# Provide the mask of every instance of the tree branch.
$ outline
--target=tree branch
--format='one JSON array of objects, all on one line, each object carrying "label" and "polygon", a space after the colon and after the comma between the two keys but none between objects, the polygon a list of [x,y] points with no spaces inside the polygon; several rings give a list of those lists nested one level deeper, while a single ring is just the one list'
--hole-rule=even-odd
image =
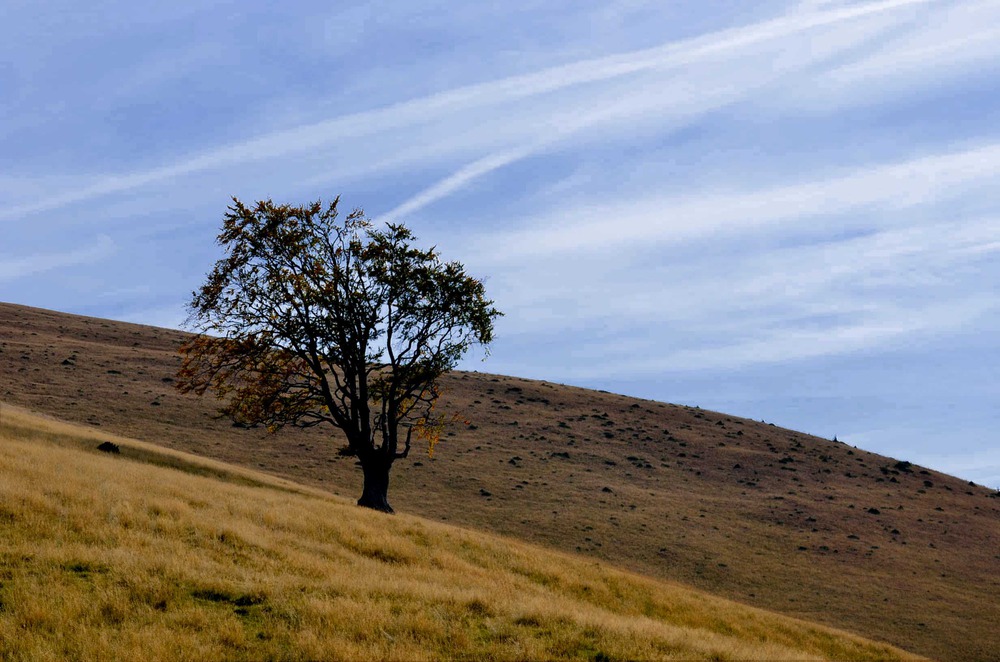
[{"label": "tree branch", "polygon": [[407,457],[410,451],[411,447],[411,439],[413,428],[414,427],[410,426],[408,428],[404,446],[404,450],[400,453],[395,453],[394,456],[395,459],[403,459]]}]

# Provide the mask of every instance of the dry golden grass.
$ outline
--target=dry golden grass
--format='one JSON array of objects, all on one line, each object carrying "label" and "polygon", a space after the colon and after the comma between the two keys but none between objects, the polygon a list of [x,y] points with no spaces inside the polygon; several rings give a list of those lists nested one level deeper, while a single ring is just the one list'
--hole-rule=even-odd
[{"label": "dry golden grass", "polygon": [[4,406],[0,418],[0,659],[25,660],[86,659],[432,659],[443,658],[510,659],[900,659],[909,655],[890,646],[611,569],[591,561],[408,516],[387,516],[359,509],[348,502],[290,482],[120,438],[123,456],[99,454],[93,448],[108,437]]}]

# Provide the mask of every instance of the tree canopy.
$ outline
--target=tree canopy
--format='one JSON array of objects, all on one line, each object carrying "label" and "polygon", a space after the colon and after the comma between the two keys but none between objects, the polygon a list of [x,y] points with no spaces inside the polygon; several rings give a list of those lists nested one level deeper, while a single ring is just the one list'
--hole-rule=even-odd
[{"label": "tree canopy", "polygon": [[308,427],[328,423],[346,436],[345,454],[357,456],[364,472],[364,489],[358,504],[391,513],[387,498],[389,470],[394,460],[408,456],[414,435],[426,442],[431,453],[447,418],[433,410],[439,395],[439,380],[474,344],[487,348],[493,337],[493,321],[502,314],[486,296],[483,281],[469,275],[460,262],[442,260],[436,248],[418,248],[411,230],[401,224],[374,225],[359,208],[340,219],[338,198],[325,206],[320,200],[303,206],[280,205],[266,199],[248,207],[234,197],[217,240],[224,252],[189,303],[189,326],[200,333],[184,346],[178,385],[182,391],[202,394],[211,389],[224,403],[221,411],[240,423],[265,425],[272,432],[286,426]]}]

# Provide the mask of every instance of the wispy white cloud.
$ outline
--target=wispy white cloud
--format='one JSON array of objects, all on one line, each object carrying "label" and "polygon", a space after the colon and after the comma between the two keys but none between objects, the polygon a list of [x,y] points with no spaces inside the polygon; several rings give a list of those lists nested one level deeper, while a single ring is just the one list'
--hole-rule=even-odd
[{"label": "wispy white cloud", "polygon": [[450,175],[412,197],[384,214],[387,219],[397,221],[462,188],[474,180],[527,156],[536,150],[535,145],[512,149],[488,155],[464,166]]},{"label": "wispy white cloud", "polygon": [[[508,81],[512,90],[522,85],[532,93],[514,93],[514,97],[548,93],[560,88],[624,77],[628,80],[626,89],[608,85],[602,90],[589,89],[583,104],[570,98],[558,105],[556,112],[523,113],[547,130],[527,145],[502,150],[473,161],[394,208],[388,216],[397,217],[413,212],[456,191],[477,178],[570,139],[580,140],[580,133],[615,124],[633,133],[643,121],[652,118],[660,135],[760,89],[791,72],[807,70],[809,66],[871,39],[893,24],[880,21],[839,32],[835,35],[811,35],[805,53],[784,42],[812,30],[928,3],[921,0],[871,3],[823,12],[792,13],[778,19],[642,51],[552,69]],[[780,54],[780,48],[796,54]]]},{"label": "wispy white cloud", "polygon": [[[586,204],[530,220],[531,231],[485,237],[482,246],[509,246],[542,254],[659,240],[657,229],[674,237],[704,234],[721,225],[775,222],[877,204],[902,208],[918,206],[943,195],[957,196],[965,192],[954,187],[996,177],[1000,166],[1000,153],[995,143],[985,147],[931,155],[894,164],[875,165],[847,176],[810,185],[783,186],[742,197],[726,192],[706,192],[701,198],[680,202],[645,197],[646,209],[631,201],[623,211],[619,199],[605,205]],[[848,64],[834,66],[819,75],[820,83],[803,76],[784,83],[783,90],[808,90],[814,103],[832,95],[838,104],[870,102],[872,95],[886,94],[892,83],[872,86],[879,78],[903,79],[909,86],[957,66],[972,67],[981,62],[995,62],[1000,55],[1000,35],[994,27],[1000,19],[1000,6],[987,1],[948,9],[949,20],[924,24],[891,41],[894,47],[871,50]],[[601,124],[601,117],[635,129],[636,120],[658,109],[657,126],[660,135],[762,88],[769,78],[761,76],[731,53],[732,79],[722,75],[702,76],[690,68],[684,72],[691,80],[699,79],[699,86],[686,86],[683,80],[660,81],[664,95],[644,106],[639,94],[628,95],[615,104],[580,112],[562,128],[562,134],[581,140],[573,133]],[[883,15],[880,21],[823,37],[829,42],[824,50],[813,36],[806,55],[797,52],[790,70],[807,70],[809,65],[856,46],[869,37],[913,20],[901,12],[895,24]],[[492,155],[463,167],[450,176],[419,193],[396,210],[413,211],[452,192],[476,178],[517,160]],[[856,18],[853,12],[873,10],[873,5],[843,7],[843,3],[819,2],[802,6],[808,15],[837,4],[837,11]],[[522,159],[559,141],[553,139],[536,143],[536,149],[518,150]],[[695,48],[689,56],[688,65],[712,48]],[[675,218],[699,220],[674,221],[655,211],[671,209]],[[712,85],[722,85],[727,93],[713,98]],[[878,6],[879,12],[911,5]],[[612,215],[621,220],[612,226],[605,221]],[[711,207],[728,208],[732,213],[713,211]],[[483,162],[496,164],[485,169],[479,167]]]},{"label": "wispy white cloud", "polygon": [[0,283],[14,281],[34,276],[45,272],[99,262],[108,258],[115,252],[116,248],[115,242],[109,237],[102,234],[95,242],[88,246],[59,252],[38,253],[24,257],[0,256]]},{"label": "wispy white cloud", "polygon": [[[704,191],[682,198],[652,194],[636,200],[605,202],[585,201],[553,211],[545,218],[533,218],[525,227],[481,238],[477,254],[482,261],[500,263],[529,255],[548,256],[561,253],[618,250],[622,248],[674,243],[718,236],[729,237],[772,229],[776,226],[817,230],[826,227],[843,228],[911,224],[911,216],[899,212],[968,193],[971,188],[995,190],[1000,176],[1000,143],[986,146],[859,168],[855,171],[815,180],[748,191]],[[853,219],[842,218],[846,212],[875,209],[881,212],[876,221],[868,214],[859,214]]]},{"label": "wispy white cloud", "polygon": [[746,250],[722,238],[691,244],[688,251],[671,253],[658,260],[654,251],[622,253],[618,265],[587,259],[572,258],[555,262],[560,279],[546,278],[552,259],[530,260],[518,263],[516,272],[534,287],[528,288],[505,287],[510,305],[551,310],[551,318],[535,313],[522,320],[522,330],[544,330],[562,325],[567,311],[572,306],[574,320],[590,318],[606,329],[638,324],[659,323],[690,329],[695,335],[714,330],[728,333],[745,327],[769,327],[788,319],[807,319],[826,315],[863,315],[887,300],[897,307],[902,293],[914,294],[912,305],[953,293],[942,289],[961,281],[963,267],[974,267],[970,259],[988,260],[1000,251],[1000,244],[991,240],[1000,232],[1000,215],[963,220],[955,219],[837,239],[822,238],[804,245],[762,247]]},{"label": "wispy white cloud", "polygon": [[152,288],[147,284],[141,284],[114,288],[100,293],[100,298],[116,299],[140,297],[152,294]]},{"label": "wispy white cloud", "polygon": [[910,82],[913,77],[925,78],[930,72],[947,71],[957,66],[969,67],[981,63],[995,68],[1000,34],[1000,6],[992,0],[974,2],[959,3],[940,8],[902,34],[889,39],[871,54],[856,61],[837,67],[826,73],[815,87],[824,89],[822,100],[829,103],[841,96],[845,88],[864,82],[875,95],[887,92],[881,86],[886,84],[893,85],[898,81]]},{"label": "wispy white cloud", "polygon": [[121,321],[173,329],[183,329],[187,314],[182,305],[166,305],[160,306],[135,308],[124,314],[109,316],[112,318]]},{"label": "wispy white cloud", "polygon": [[[899,214],[895,205],[862,214],[864,223],[852,224],[856,208],[845,194],[846,206],[829,208],[821,223],[802,215],[787,222],[784,233],[772,234],[768,223],[729,230],[723,225],[682,237],[663,232],[623,244],[614,242],[615,229],[627,213],[608,217],[608,239],[583,254],[579,250],[521,251],[522,244],[532,241],[521,233],[511,238],[493,237],[496,269],[508,276],[493,282],[499,300],[517,324],[507,332],[540,340],[572,328],[576,344],[557,352],[546,369],[564,379],[596,379],[601,375],[618,377],[774,365],[894,346],[918,338],[946,337],[962,329],[974,328],[985,315],[995,314],[1000,304],[980,280],[1000,252],[1000,200],[994,204],[992,214],[968,217],[953,215],[945,205],[930,215]],[[672,211],[670,203],[661,201],[660,213]],[[735,199],[734,211],[744,206],[741,195]],[[486,248],[477,259],[489,260]],[[779,196],[776,208],[785,213]],[[789,229],[797,239],[789,242]]]},{"label": "wispy white cloud", "polygon": [[[936,334],[963,327],[994,307],[995,303],[982,297],[973,297],[965,300],[910,308],[894,307],[881,302],[877,309],[867,313],[847,316],[851,321],[840,323],[826,323],[820,328],[803,329],[790,324],[785,328],[755,330],[752,338],[717,338],[715,345],[659,353],[656,357],[619,364],[619,371],[630,374],[661,374],[681,371],[736,370],[763,364],[786,364],[806,359],[838,355],[876,348],[921,334]],[[607,361],[599,364],[604,370],[611,367]]]},{"label": "wispy white cloud", "polygon": [[[10,219],[165,182],[188,175],[264,161],[275,161],[349,142],[360,156],[372,151],[366,139],[405,130],[409,135],[428,124],[441,123],[436,130],[448,133],[456,116],[473,116],[479,130],[467,133],[459,143],[459,153],[498,144],[497,136],[520,136],[519,140],[544,137],[552,122],[575,124],[576,129],[611,119],[630,120],[639,112],[650,114],[669,107],[676,95],[634,95],[634,100],[625,103],[612,88],[612,103],[582,112],[579,102],[594,101],[592,89],[584,96],[569,95],[557,103],[547,97],[552,94],[654,72],[677,71],[700,64],[740,57],[769,44],[773,47],[782,46],[780,40],[819,29],[932,3],[936,0],[884,0],[814,12],[794,12],[772,20],[637,51],[581,61],[495,81],[471,85],[433,95],[276,132],[208,150],[167,164],[138,172],[103,176],[90,186],[52,193],[39,200],[22,202],[0,211],[0,219]],[[673,85],[711,88],[710,79],[687,78]],[[542,101],[533,113],[521,113],[514,105],[529,99]],[[494,111],[486,124],[477,114],[490,107]],[[792,57],[784,66],[802,66]],[[385,160],[387,155],[373,154],[374,161]],[[716,93],[726,86],[715,83]]]}]

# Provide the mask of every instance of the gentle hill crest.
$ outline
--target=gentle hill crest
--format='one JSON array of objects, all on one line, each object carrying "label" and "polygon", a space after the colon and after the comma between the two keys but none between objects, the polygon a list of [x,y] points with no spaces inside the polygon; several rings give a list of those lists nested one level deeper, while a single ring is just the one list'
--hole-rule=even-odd
[{"label": "gentle hill crest", "polygon": [[391,518],[355,507],[348,501],[262,474],[119,438],[114,443],[126,453],[101,456],[93,451],[101,438],[92,432],[10,410],[0,424],[0,523],[0,658],[13,659],[83,658],[158,659],[471,659],[908,659],[912,656],[883,644],[598,565],[587,560],[406,515]]},{"label": "gentle hill crest", "polygon": [[[476,427],[444,438],[434,459],[420,458],[396,466],[389,495],[398,510],[514,536],[564,551],[582,553],[655,577],[681,581],[739,601],[839,627],[941,659],[989,659],[999,650],[1000,502],[995,492],[939,473],[804,434],[722,414],[528,380],[475,373],[454,373],[445,382],[445,408],[459,413]],[[356,499],[361,480],[351,460],[336,456],[341,442],[326,431],[288,432],[270,438],[262,430],[242,430],[213,417],[214,400],[179,396],[170,383],[179,360],[176,349],[186,334],[0,303],[0,400],[105,430],[257,469]]]}]

